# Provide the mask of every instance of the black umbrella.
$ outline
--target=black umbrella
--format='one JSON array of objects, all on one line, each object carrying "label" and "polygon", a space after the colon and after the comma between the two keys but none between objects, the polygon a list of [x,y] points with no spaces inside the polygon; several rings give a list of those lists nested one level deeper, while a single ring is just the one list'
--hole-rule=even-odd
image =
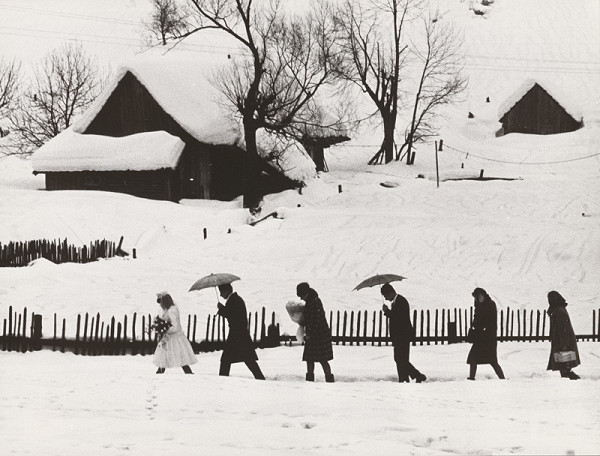
[{"label": "black umbrella", "polygon": [[[232,274],[226,273],[211,273],[210,275],[203,277],[195,282],[192,286],[189,291],[201,290],[208,288],[215,287],[215,293],[216,289],[219,285],[229,284],[237,280],[240,280],[240,278]],[[217,294],[217,300],[218,298],[218,292]]]},{"label": "black umbrella", "polygon": [[377,274],[364,280],[356,286],[353,290],[359,290],[363,288],[371,287],[381,285],[395,281],[400,281],[406,279],[406,277],[394,274]]}]

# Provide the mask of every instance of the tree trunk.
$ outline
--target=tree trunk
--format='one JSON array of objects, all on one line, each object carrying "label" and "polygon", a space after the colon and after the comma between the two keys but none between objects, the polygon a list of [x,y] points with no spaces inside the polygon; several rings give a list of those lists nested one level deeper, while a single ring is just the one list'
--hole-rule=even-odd
[{"label": "tree trunk", "polygon": [[256,141],[256,128],[252,121],[244,121],[244,131],[246,146],[246,156],[245,161],[246,168],[243,185],[244,190],[243,199],[243,204],[245,208],[252,208],[258,206],[261,198],[260,186],[258,180],[259,175],[258,164],[259,156]]},{"label": "tree trunk", "polygon": [[386,164],[390,162],[394,159],[394,137],[395,123],[395,119],[384,119],[384,137],[382,145],[382,149],[385,157],[385,162]]},{"label": "tree trunk", "polygon": [[369,163],[370,165],[384,163],[386,164],[390,162],[394,159],[394,148],[395,116],[387,115],[388,116],[383,116],[384,138],[378,152],[370,159]]}]

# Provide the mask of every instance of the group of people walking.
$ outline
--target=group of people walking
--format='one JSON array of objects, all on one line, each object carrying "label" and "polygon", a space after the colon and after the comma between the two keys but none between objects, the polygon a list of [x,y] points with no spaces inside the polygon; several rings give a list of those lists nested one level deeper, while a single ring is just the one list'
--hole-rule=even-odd
[{"label": "group of people walking", "polygon": [[[265,380],[264,376],[257,362],[258,358],[249,331],[245,302],[233,289],[231,283],[218,286],[220,296],[226,301],[218,304],[218,314],[228,320],[229,332],[220,361],[219,375],[228,377],[232,363],[244,362],[256,379]],[[331,333],[322,303],[316,291],[305,281],[296,286],[296,295],[305,302],[302,325],[305,333],[303,359],[306,364],[306,381],[315,381],[315,364],[319,363],[323,370],[326,382],[331,383],[335,381],[329,362],[333,359]],[[472,345],[467,358],[469,366],[469,380],[475,380],[478,365],[490,364],[499,379],[506,379],[498,360],[497,353],[497,309],[495,303],[484,289],[476,288],[473,293],[475,312],[467,338]],[[428,378],[410,363],[410,345],[416,335],[410,319],[410,310],[408,300],[396,292],[390,283],[381,286],[381,294],[391,305],[383,304],[383,312],[388,319],[399,383],[408,382],[412,379],[419,384]],[[580,364],[576,339],[566,307],[566,301],[556,290],[548,293],[551,351],[547,370],[559,371],[562,377],[575,380],[580,377],[571,370]],[[158,367],[157,374],[164,373],[166,368],[181,367],[187,375],[192,373],[190,365],[196,363],[197,359],[187,338],[183,332],[177,307],[168,293],[159,293],[157,300],[163,311],[161,318],[172,324],[158,343],[154,356],[154,364]]]}]

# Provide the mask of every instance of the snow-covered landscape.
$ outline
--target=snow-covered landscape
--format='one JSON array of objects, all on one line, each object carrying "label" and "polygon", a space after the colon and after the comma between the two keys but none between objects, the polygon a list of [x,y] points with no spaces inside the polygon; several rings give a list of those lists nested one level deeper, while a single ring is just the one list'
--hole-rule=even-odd
[{"label": "snow-covered landscape", "polygon": [[[443,0],[432,2],[463,28],[469,89],[463,101],[447,108],[441,123],[438,189],[434,144],[418,144],[415,164],[366,165],[382,141],[377,125],[365,127],[348,142],[326,150],[329,171],[307,181],[301,192],[291,190],[265,197],[261,214],[277,212],[277,216],[250,227],[248,210],[237,201],[184,200],[179,204],[99,191],[44,191],[44,175],[33,175],[31,160],[0,157],[0,243],[38,239],[65,239],[82,245],[97,239],[124,240],[123,248],[138,255],[83,264],[55,264],[41,259],[24,268],[0,268],[0,318],[7,318],[9,306],[43,315],[45,335],[51,331],[53,313],[67,320],[67,336],[73,337],[76,314],[101,312],[103,316],[158,313],[155,294],[167,289],[185,317],[196,314],[201,323],[217,310],[214,290],[187,292],[196,279],[214,272],[229,272],[242,278],[233,285],[251,311],[275,312],[283,334],[295,335],[298,326],[288,318],[284,305],[295,298],[295,285],[305,280],[318,291],[327,312],[341,310],[380,310],[382,302],[378,288],[351,291],[360,281],[376,273],[396,273],[408,278],[393,285],[415,309],[470,308],[474,287],[485,288],[500,309],[547,310],[547,292],[557,290],[565,297],[576,334],[592,334],[592,312],[600,307],[600,6],[596,0],[496,0],[482,17],[468,7],[478,2]],[[600,344],[580,341],[580,381],[570,381],[546,370],[550,343],[504,342],[498,344],[499,361],[509,380],[498,381],[489,366],[480,366],[476,382],[466,381],[468,344],[413,346],[410,360],[429,378],[422,384],[398,384],[391,347],[334,346],[334,384],[326,384],[318,367],[316,383],[305,382],[300,345],[258,350],[259,363],[268,381],[254,381],[244,365],[235,364],[229,379],[217,376],[220,352],[200,353],[192,377],[174,368],[157,377],[150,356],[93,357],[47,351],[26,353],[0,352],[0,438],[3,454],[274,454],[599,454]],[[0,1],[0,54],[32,63],[60,42],[50,36],[78,37],[109,66],[116,67],[138,51],[139,22],[151,8],[146,0],[97,0],[94,5],[68,0],[45,1]],[[574,132],[543,136],[514,133],[496,138],[498,115],[530,79],[542,82],[571,112],[583,116],[584,127]],[[103,35],[124,38],[119,45],[98,42]],[[453,180],[478,177],[481,171],[493,180]],[[26,38],[17,29],[39,31]]]}]

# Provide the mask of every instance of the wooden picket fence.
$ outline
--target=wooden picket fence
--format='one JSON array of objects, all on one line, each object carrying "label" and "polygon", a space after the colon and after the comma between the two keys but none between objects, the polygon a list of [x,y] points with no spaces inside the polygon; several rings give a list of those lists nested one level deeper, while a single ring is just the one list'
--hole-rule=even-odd
[{"label": "wooden picket fence", "polygon": [[[42,315],[34,314],[29,315],[26,308],[19,314],[10,306],[8,316],[4,319],[0,341],[0,349],[6,351],[27,351],[45,348],[85,355],[101,355],[150,354],[156,349],[157,337],[151,327],[153,319],[150,314],[144,315],[134,313],[130,319],[126,314],[120,320],[113,316],[104,321],[100,313],[77,315],[74,338],[66,337],[67,322],[53,314],[52,337],[44,337],[42,325]],[[391,345],[388,321],[381,311],[366,311],[330,311],[329,320],[333,342],[337,345]],[[473,317],[473,308],[467,309],[444,309],[413,311],[412,320],[416,335],[413,345],[423,345],[457,343],[464,342]],[[549,341],[549,321],[545,312],[538,310],[505,310],[498,312],[498,341]],[[204,329],[199,328],[197,315],[189,315],[184,330],[195,352],[206,352],[222,349],[228,333],[227,321],[219,315],[208,315]],[[291,344],[296,340],[295,336],[281,336],[275,312],[271,313],[269,323],[265,307],[260,311],[248,313],[248,327],[255,347],[269,347],[287,343]],[[579,341],[600,341],[600,309],[592,311],[592,333],[576,335]]]},{"label": "wooden picket fence", "polygon": [[[412,321],[416,336],[413,341],[413,345],[431,345],[466,342],[468,330],[473,319],[474,307],[467,309],[457,309],[413,310]],[[392,343],[389,333],[389,326],[388,321],[381,310],[368,312],[370,311],[356,311],[330,312],[329,323],[332,333],[332,341],[339,345],[388,345]],[[512,310],[509,308],[498,311],[498,341],[542,341],[549,340],[549,317],[545,311],[537,310]],[[596,317],[600,315],[600,309],[592,311],[592,332],[588,334],[577,335],[577,340],[594,341],[599,341],[600,325]]]},{"label": "wooden picket fence", "polygon": [[0,243],[0,267],[20,267],[28,265],[32,261],[40,258],[44,258],[58,264],[67,262],[84,263],[95,261],[100,258],[107,258],[114,257],[117,253],[119,248],[111,241],[107,241],[106,239],[90,242],[89,246],[84,245],[79,247],[67,243],[67,238],[63,241],[42,239],[23,242],[10,242],[7,244]]},{"label": "wooden picket fence", "polygon": [[[75,326],[75,338],[66,337],[67,323],[65,318],[59,320],[57,313],[53,315],[52,336],[45,336],[42,326],[42,315],[32,313],[28,320],[27,307],[19,314],[10,305],[8,318],[4,318],[0,343],[0,351],[30,351],[44,348],[85,355],[102,355],[153,354],[157,344],[157,335],[151,326],[153,321],[152,315],[139,315],[135,312],[130,319],[126,314],[120,320],[113,316],[105,320],[99,313],[92,315],[88,313],[77,315]],[[208,316],[205,331],[198,328],[198,315],[189,315],[187,321],[187,330],[186,335],[195,352],[206,352],[222,349],[228,333],[226,319],[219,315]],[[266,319],[266,308],[260,312],[248,313],[249,328],[255,347],[262,347],[279,345],[279,327],[275,323],[275,312],[271,316],[271,323],[267,330]]]}]

